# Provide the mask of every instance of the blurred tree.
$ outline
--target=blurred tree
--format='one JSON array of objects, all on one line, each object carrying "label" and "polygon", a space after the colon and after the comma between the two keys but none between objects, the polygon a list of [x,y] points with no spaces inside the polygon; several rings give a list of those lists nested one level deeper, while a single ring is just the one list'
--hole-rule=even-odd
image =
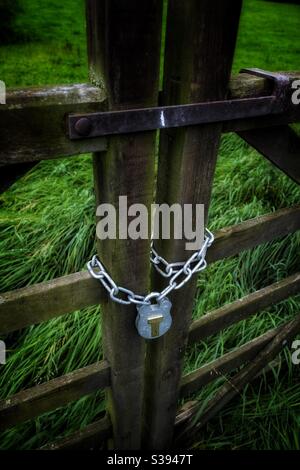
[{"label": "blurred tree", "polygon": [[3,43],[15,42],[19,38],[19,34],[15,26],[15,19],[22,9],[21,4],[19,0],[0,0],[0,41]]}]

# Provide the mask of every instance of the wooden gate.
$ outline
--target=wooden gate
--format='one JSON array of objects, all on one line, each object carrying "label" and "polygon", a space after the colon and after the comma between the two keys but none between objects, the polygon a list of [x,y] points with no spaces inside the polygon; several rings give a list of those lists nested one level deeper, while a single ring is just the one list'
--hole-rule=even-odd
[{"label": "wooden gate", "polygon": [[[300,108],[291,101],[292,84],[300,73],[287,73],[288,82],[281,112],[247,113],[233,119],[216,119],[209,122],[161,129],[157,180],[155,156],[157,133],[155,129],[118,135],[100,136],[71,140],[67,132],[68,115],[164,106],[271,97],[274,83],[269,78],[245,73],[230,77],[242,1],[202,0],[168,0],[167,24],[162,93],[159,89],[163,1],[159,0],[138,1],[112,0],[87,0],[87,19],[90,84],[8,90],[7,104],[0,107],[0,128],[2,144],[0,155],[3,173],[3,187],[7,188],[18,174],[28,170],[36,161],[93,152],[94,176],[97,203],[106,202],[116,204],[120,195],[128,195],[128,204],[142,203],[149,207],[153,201],[154,185],[157,203],[204,204],[207,217],[220,137],[223,132],[236,132],[296,181],[300,180],[299,138],[287,125],[300,120]],[[271,305],[299,292],[300,274],[296,274],[205,315],[191,323],[196,284],[195,279],[172,295],[173,323],[171,330],[162,338],[146,342],[137,333],[135,327],[135,306],[121,306],[112,302],[97,281],[84,271],[33,286],[2,294],[0,298],[0,332],[4,334],[98,303],[102,305],[104,360],[21,392],[0,402],[1,430],[33,418],[103,388],[107,389],[107,412],[104,417],[69,437],[50,444],[46,448],[63,449],[100,447],[105,440],[117,449],[164,449],[172,444],[175,428],[180,433],[189,427],[200,406],[195,403],[178,410],[178,399],[187,397],[222,375],[237,370],[231,381],[222,386],[197,422],[197,428],[201,427],[266,366],[300,330],[300,316],[280,327],[270,331],[189,374],[182,376],[182,363],[186,346],[205,339]],[[216,231],[214,243],[208,252],[208,263],[232,256],[263,243],[296,231],[300,228],[300,206],[294,206]],[[154,274],[151,279],[149,256],[150,240],[99,240],[98,254],[112,276],[118,283],[140,293],[161,290],[161,280]],[[183,240],[160,240],[157,244],[158,252],[171,262],[187,258]],[[275,96],[272,102],[275,107],[283,97]]]}]

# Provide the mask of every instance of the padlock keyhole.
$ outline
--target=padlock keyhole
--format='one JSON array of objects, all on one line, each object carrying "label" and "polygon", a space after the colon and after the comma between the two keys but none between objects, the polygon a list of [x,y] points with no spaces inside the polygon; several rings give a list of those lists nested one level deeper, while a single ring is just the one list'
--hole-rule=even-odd
[{"label": "padlock keyhole", "polygon": [[151,337],[154,337],[159,336],[159,331],[160,325],[164,318],[162,314],[157,314],[155,315],[151,315],[148,319],[148,324],[150,325],[151,329]]}]

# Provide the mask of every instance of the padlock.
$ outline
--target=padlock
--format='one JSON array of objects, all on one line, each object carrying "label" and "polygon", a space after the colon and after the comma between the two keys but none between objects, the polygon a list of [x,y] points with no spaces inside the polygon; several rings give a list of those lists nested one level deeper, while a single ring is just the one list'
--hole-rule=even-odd
[{"label": "padlock", "polygon": [[172,304],[166,296],[154,304],[142,305],[137,307],[138,314],[136,320],[136,327],[140,335],[141,336],[146,339],[154,339],[159,337],[165,334],[169,330],[172,323],[172,318],[170,312]]}]

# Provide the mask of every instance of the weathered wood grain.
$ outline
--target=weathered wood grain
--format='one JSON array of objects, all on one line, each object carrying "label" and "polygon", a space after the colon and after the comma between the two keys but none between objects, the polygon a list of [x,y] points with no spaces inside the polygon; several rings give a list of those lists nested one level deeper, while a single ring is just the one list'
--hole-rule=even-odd
[{"label": "weathered wood grain", "polygon": [[204,315],[199,319],[192,323],[189,333],[189,345],[198,341],[202,341],[209,336],[215,334],[233,324],[245,319],[269,306],[277,303],[287,298],[300,292],[300,272],[248,295],[234,302],[230,303]]},{"label": "weathered wood grain", "polygon": [[[177,440],[177,435],[180,434],[180,430],[181,426],[185,424],[189,419],[191,417],[195,415],[195,413],[199,412],[199,401],[191,399],[192,400],[185,401],[183,405],[180,407],[176,416],[175,427],[175,444]],[[252,378],[250,382],[254,383],[260,379],[263,375],[267,375],[271,374],[274,370],[282,366],[282,361],[280,357],[277,357],[264,367]]]},{"label": "weathered wood grain", "polygon": [[264,156],[273,164],[291,178],[297,183],[300,184],[300,138],[293,129],[291,129],[288,125],[282,126],[269,127],[262,129],[256,129],[239,132],[239,135],[250,145],[255,148],[258,152]]},{"label": "weathered wood grain", "polygon": [[[147,2],[119,0],[87,0],[87,13],[90,74],[91,80],[107,89],[110,110],[152,106],[157,104],[159,84],[160,43],[162,19],[162,2],[158,0],[148,0]],[[111,388],[108,392],[107,405],[111,417],[114,433],[114,446],[119,449],[139,449],[141,445],[141,428],[143,408],[143,395],[145,342],[137,333],[135,325],[136,309],[134,305],[126,306],[110,302],[103,306],[102,324],[104,353],[111,366]],[[94,170],[97,205],[103,203],[111,203],[118,208],[118,197],[126,194],[128,205],[142,202],[148,209],[153,200],[153,187],[155,163],[155,153],[156,131],[111,137],[109,138],[107,152],[94,155]],[[99,240],[98,253],[115,282],[140,294],[148,293],[150,280],[150,264],[149,259],[150,239],[123,239],[119,237],[115,240]]]},{"label": "weathered wood grain", "polygon": [[[107,301],[108,295],[100,283],[92,278],[87,271],[74,274],[6,293],[0,294],[0,333],[6,333],[62,315],[70,313],[76,310]],[[243,250],[249,249],[259,244],[284,235],[294,232],[300,228],[300,205],[292,208],[279,210],[273,213],[249,220],[240,224],[222,229],[215,233],[216,240],[208,252],[208,261],[213,262],[237,254]],[[252,237],[252,227],[255,233],[258,238]]]},{"label": "weathered wood grain", "polygon": [[266,333],[225,354],[219,358],[190,373],[183,376],[181,381],[180,394],[181,397],[186,397],[198,391],[202,387],[213,381],[221,376],[226,374],[232,371],[248,361],[252,360],[263,347],[276,335],[280,328],[274,328]]},{"label": "weathered wood grain", "polygon": [[270,214],[260,216],[256,218],[250,219],[242,223],[221,229],[216,232],[215,240],[207,254],[207,259],[208,263],[233,256],[243,251],[294,232],[300,229],[300,204],[293,207],[281,209]]},{"label": "weathered wood grain", "polygon": [[217,392],[215,396],[211,399],[202,415],[198,418],[197,423],[193,422],[199,408],[189,411],[189,416],[185,423],[181,429],[181,435],[189,433],[189,437],[201,428],[211,419],[228,403],[238,394],[242,391],[243,387],[248,383],[269,363],[273,360],[282,349],[290,344],[293,339],[300,331],[300,315],[298,314],[296,318],[283,325],[273,338],[267,343],[250,363],[239,371],[236,375],[226,382]]},{"label": "weathered wood grain", "polygon": [[[170,0],[168,4],[164,81],[162,96],[162,105],[167,105],[224,99],[226,97],[241,5],[241,1],[225,2],[217,0],[192,0],[188,2],[177,0]],[[193,305],[196,281],[192,280],[189,285],[171,294],[173,326],[166,335],[148,344],[146,358],[144,444],[148,449],[166,449],[171,443],[177,407],[178,393],[182,364]],[[222,124],[214,124],[175,129],[167,129],[161,132],[161,137],[157,184],[157,202],[170,204],[204,204],[207,215],[220,135],[222,130]],[[161,240],[156,243],[159,253],[171,262],[186,259],[185,240]],[[162,282],[159,276],[155,276],[152,290],[160,291]]]},{"label": "weathered wood grain", "polygon": [[[82,84],[36,87],[31,87],[7,90],[7,104],[0,107],[0,136],[2,145],[0,151],[0,165],[43,160],[43,159],[56,158],[90,152],[105,150],[107,143],[106,138],[85,139],[75,142],[70,141],[66,134],[65,118],[69,114],[103,111],[107,110],[107,100],[103,89],[93,85],[94,84]],[[286,124],[300,121],[300,107],[291,104],[283,114],[271,116],[231,121],[223,124],[222,132],[239,131],[261,127]],[[272,92],[272,84],[268,80],[246,74],[239,74],[231,78],[229,86],[229,98],[243,98],[264,96]],[[300,77],[300,72],[288,72],[292,80]]]},{"label": "weathered wood grain", "polygon": [[44,413],[65,405],[84,396],[106,387],[110,386],[110,369],[107,361],[102,361],[80,369],[65,375],[20,392],[4,400],[0,400],[0,431],[17,424],[34,418]]},{"label": "weathered wood grain", "polygon": [[64,438],[57,439],[56,441],[46,445],[39,449],[41,450],[99,450],[103,444],[105,449],[105,441],[112,437],[112,428],[110,420],[108,414],[105,417],[95,422],[88,425],[82,429]]},{"label": "weathered wood grain", "polygon": [[73,274],[35,285],[0,294],[0,333],[7,333],[28,326],[45,321],[63,314],[70,313],[76,310],[92,305],[105,302],[107,298],[106,293],[98,281],[92,278],[88,272],[79,272]]},{"label": "weathered wood grain", "polygon": [[[288,90],[285,111],[279,114],[251,118],[239,119],[223,123],[223,132],[236,132],[269,127],[276,126],[280,126],[300,121],[300,107],[292,103],[291,96],[293,91],[292,87]],[[231,78],[229,92],[229,98],[249,98],[254,97],[253,92],[253,86],[261,97],[272,94],[273,84],[271,80],[257,81],[255,76],[243,73]],[[300,72],[282,72],[289,76],[291,85],[294,80],[298,80],[300,77]]]},{"label": "weathered wood grain", "polygon": [[[56,408],[87,394],[109,385],[109,369],[106,363],[97,363],[60,378],[19,393],[8,400],[0,401],[0,417],[1,421],[0,430],[34,417],[42,413]],[[272,339],[282,327],[268,331],[268,332],[214,361],[183,377],[181,384],[181,396],[183,397],[195,392],[201,387],[209,383],[222,374],[226,374],[254,357],[260,349]],[[241,308],[252,306],[261,298],[263,302],[270,300],[269,295],[274,291],[275,300],[281,299],[288,294],[287,289],[291,289],[290,294],[294,293],[294,289],[299,285],[299,274],[254,293],[247,297],[252,297],[251,302],[241,302]],[[101,433],[98,424],[84,431],[80,431],[75,435],[49,447],[54,449],[65,448],[90,448],[94,446],[93,442],[99,442]],[[212,331],[204,330],[201,340]],[[107,437],[108,428],[104,426],[104,436]],[[239,301],[235,303],[237,308]],[[207,317],[214,314],[207,314]]]},{"label": "weathered wood grain", "polygon": [[105,150],[107,140],[98,138],[89,140],[81,140],[77,142],[70,141],[66,133],[65,119],[67,114],[75,112],[89,112],[104,111],[107,106],[105,94],[102,90],[88,84],[77,84],[73,85],[37,88],[13,89],[7,91],[6,105],[0,105],[0,138],[1,142],[0,157],[0,165],[34,161],[45,159],[61,157],[99,150]]}]

